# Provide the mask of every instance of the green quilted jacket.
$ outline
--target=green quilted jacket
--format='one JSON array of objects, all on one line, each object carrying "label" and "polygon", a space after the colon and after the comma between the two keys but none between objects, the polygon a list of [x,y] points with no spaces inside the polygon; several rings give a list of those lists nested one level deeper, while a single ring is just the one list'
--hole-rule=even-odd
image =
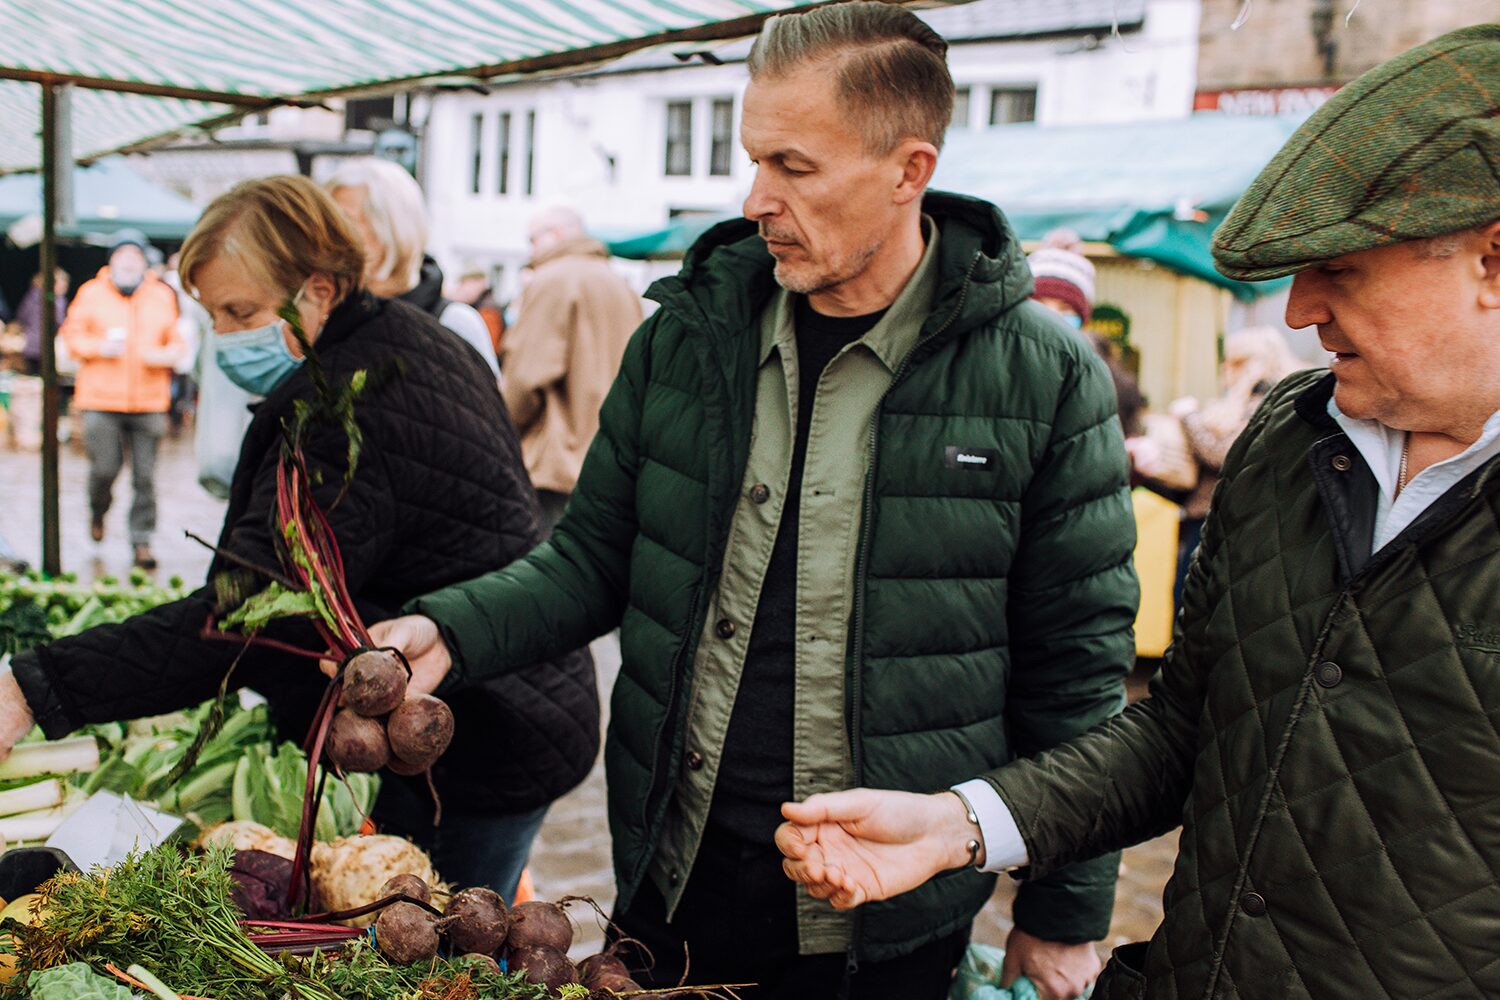
[{"label": "green quilted jacket", "polygon": [[[1134,535],[1124,456],[1110,378],[1084,342],[1028,297],[1032,281],[1013,232],[992,205],[931,193],[923,207],[938,223],[941,283],[918,345],[902,365],[874,421],[847,671],[845,715],[860,783],[893,789],[936,790],[1078,734],[1119,711],[1138,591],[1130,558]],[[772,261],[749,221],[716,226],[695,246],[679,275],[657,283],[649,293],[662,304],[631,341],[567,512],[551,540],[505,570],[421,599],[413,607],[438,621],[454,654],[456,678],[519,668],[619,627],[623,660],[605,750],[611,827],[621,906],[626,906],[645,876],[682,754],[690,673],[746,463],[752,424],[759,342],[757,317],[773,290]],[[857,957],[890,958],[967,925],[992,892],[993,877],[969,871],[947,876],[899,899],[866,907],[856,930]],[[1073,866],[1028,886],[1017,906],[1017,921],[1038,936],[1078,941],[1104,936],[1112,904],[1117,863],[1105,859]],[[986,456],[984,463],[956,463],[954,448]]]},{"label": "green quilted jacket", "polygon": [[1165,918],[1150,943],[1119,950],[1093,995],[1100,1000],[1127,998],[1471,998],[1500,996],[1500,487],[1493,461],[1456,486],[1380,553],[1369,554],[1375,485],[1358,452],[1326,411],[1334,376],[1314,371],[1291,377],[1272,393],[1229,455],[1188,583],[1176,638],[1149,697],[1077,742],[990,775],[1020,824],[1036,874],[1182,826],[1180,854],[1165,893]]}]

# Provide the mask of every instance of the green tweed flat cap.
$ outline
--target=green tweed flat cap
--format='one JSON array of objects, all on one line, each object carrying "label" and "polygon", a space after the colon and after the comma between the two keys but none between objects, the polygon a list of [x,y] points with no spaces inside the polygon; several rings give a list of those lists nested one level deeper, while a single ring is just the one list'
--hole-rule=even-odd
[{"label": "green tweed flat cap", "polygon": [[1500,24],[1485,24],[1457,30],[1413,49],[1365,73],[1332,96],[1297,131],[1252,183],[1213,237],[1212,249],[1218,271],[1235,280],[1261,280],[1284,276],[1347,253],[1457,231],[1500,218]]}]

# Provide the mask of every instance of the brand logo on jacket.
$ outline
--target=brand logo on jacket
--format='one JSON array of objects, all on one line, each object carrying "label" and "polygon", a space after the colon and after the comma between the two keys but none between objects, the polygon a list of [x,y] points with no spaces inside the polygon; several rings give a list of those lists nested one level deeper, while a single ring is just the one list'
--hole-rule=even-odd
[{"label": "brand logo on jacket", "polygon": [[1457,623],[1454,627],[1454,634],[1458,644],[1471,647],[1500,652],[1500,630],[1493,627],[1469,623]]},{"label": "brand logo on jacket", "polygon": [[1000,455],[997,449],[948,445],[944,451],[944,465],[950,469],[984,472],[994,472],[998,467]]}]

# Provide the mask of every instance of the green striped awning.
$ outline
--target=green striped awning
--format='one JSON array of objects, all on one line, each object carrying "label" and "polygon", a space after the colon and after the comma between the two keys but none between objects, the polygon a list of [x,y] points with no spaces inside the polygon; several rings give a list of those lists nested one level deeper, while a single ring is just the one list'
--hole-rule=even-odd
[{"label": "green striped awning", "polygon": [[190,91],[267,98],[335,92],[390,81],[498,68],[519,61],[610,46],[805,5],[797,0],[90,0],[2,0],[0,10],[0,65],[97,81],[168,86]]},{"label": "green striped awning", "polygon": [[[488,77],[556,69],[612,58],[646,45],[754,32],[764,15],[811,4],[818,0],[0,0],[0,80],[19,81],[0,88],[0,170],[37,165],[38,92],[23,82],[72,82],[79,85],[74,100],[75,156],[89,158],[221,116],[239,106],[263,107],[276,100],[339,95],[442,76]],[[130,94],[89,93],[83,87],[134,92]]]},{"label": "green striped awning", "polygon": [[[75,88],[73,95],[73,150],[75,158],[89,162],[103,154],[161,136],[173,134],[189,125],[219,117],[235,110],[231,105],[153,97],[135,94]],[[34,169],[40,162],[41,85],[0,79],[0,172]]]}]

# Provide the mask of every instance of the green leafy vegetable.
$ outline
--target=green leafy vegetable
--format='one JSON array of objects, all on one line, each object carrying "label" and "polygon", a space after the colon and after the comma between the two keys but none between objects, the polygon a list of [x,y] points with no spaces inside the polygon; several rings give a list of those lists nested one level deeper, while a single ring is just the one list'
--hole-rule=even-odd
[{"label": "green leafy vegetable", "polygon": [[262,591],[249,597],[220,621],[219,626],[224,631],[236,630],[246,634],[257,633],[273,620],[292,617],[314,617],[322,613],[314,594],[290,590],[273,581]]},{"label": "green leafy vegetable", "polygon": [[135,995],[121,983],[98,974],[87,963],[76,962],[32,974],[26,979],[32,1000],[134,1000]]}]

